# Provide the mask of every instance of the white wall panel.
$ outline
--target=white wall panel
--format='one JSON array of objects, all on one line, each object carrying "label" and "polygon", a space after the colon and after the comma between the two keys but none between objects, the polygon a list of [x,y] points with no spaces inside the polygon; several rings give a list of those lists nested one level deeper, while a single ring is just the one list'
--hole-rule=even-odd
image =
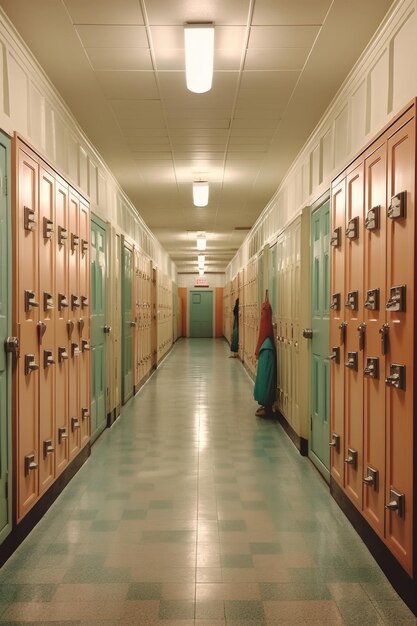
[{"label": "white wall panel", "polygon": [[78,186],[78,155],[79,145],[77,140],[74,135],[70,134],[68,138],[68,173],[72,181],[74,181]]},{"label": "white wall panel", "polygon": [[321,162],[321,154],[320,145],[317,145],[313,150],[311,154],[311,181],[312,189],[316,187],[320,184],[321,166],[320,168]]},{"label": "white wall panel", "polygon": [[[67,143],[68,145],[67,130],[63,121],[58,114],[54,110],[55,145],[55,159],[59,170],[68,174],[69,176],[68,157],[68,150]],[[71,180],[78,185],[78,181],[73,179],[70,175]]]},{"label": "white wall panel", "polygon": [[379,128],[383,126],[386,121],[388,109],[389,65],[389,59],[388,50],[385,49],[369,73],[368,78],[368,94],[369,102],[368,109],[370,117],[369,120],[369,131],[374,134]]},{"label": "white wall panel", "polygon": [[351,129],[351,144],[353,150],[359,149],[366,134],[366,116],[367,96],[366,83],[364,79],[354,92],[351,99],[350,113]]},{"label": "white wall panel", "polygon": [[[322,170],[321,177],[319,183],[323,183],[323,180],[328,180],[330,173],[333,169],[333,130],[329,129],[323,136],[321,141],[322,161]],[[300,206],[299,204],[296,206]]]},{"label": "white wall panel", "polygon": [[9,54],[8,59],[8,76],[9,80],[8,85],[10,108],[10,115],[13,119],[18,127],[22,129],[22,133],[28,135],[28,78],[23,68],[13,54]]},{"label": "white wall panel", "polygon": [[[402,104],[406,102],[416,95],[415,88],[415,81],[410,80],[410,64],[417,59],[417,26],[415,13],[413,12],[406,17],[405,21],[393,38],[391,44],[390,53],[392,56],[392,89],[393,101],[392,105],[395,110],[401,108]],[[417,70],[414,66],[413,70],[414,76]]]},{"label": "white wall panel", "polygon": [[45,99],[35,84],[31,81],[30,85],[29,114],[29,135],[33,144],[37,145],[42,152],[45,152]]},{"label": "white wall panel", "polygon": [[79,164],[78,183],[81,188],[86,190],[88,195],[90,196],[89,179],[89,162],[87,153],[85,149],[81,146],[79,146]]},{"label": "white wall panel", "polygon": [[349,151],[349,108],[347,102],[344,107],[336,117],[334,129],[335,145],[335,163],[336,167],[344,163],[348,155]]},{"label": "white wall panel", "polygon": [[89,186],[89,190],[90,202],[96,206],[97,206],[98,202],[98,169],[96,165],[88,158],[88,168]]},{"label": "white wall panel", "polygon": [[55,136],[54,119],[54,115],[53,110],[48,100],[45,100],[44,110],[45,118],[45,154],[51,162],[55,162]]}]

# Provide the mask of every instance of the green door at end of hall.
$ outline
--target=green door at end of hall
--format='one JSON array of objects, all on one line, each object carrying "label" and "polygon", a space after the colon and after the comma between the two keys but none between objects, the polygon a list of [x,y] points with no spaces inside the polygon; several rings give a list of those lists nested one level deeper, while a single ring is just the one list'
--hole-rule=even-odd
[{"label": "green door at end of hall", "polygon": [[312,214],[311,223],[311,311],[312,325],[311,354],[311,429],[309,447],[309,456],[326,479],[329,480],[329,426],[330,372],[328,355],[329,351],[329,319],[330,281],[329,251],[330,237],[330,204],[328,200]]},{"label": "green door at end of hall", "polygon": [[106,339],[107,335],[104,331],[106,320],[106,230],[105,223],[93,214],[91,222],[91,432],[93,441],[106,426]]},{"label": "green door at end of hall", "polygon": [[213,291],[190,291],[190,338],[213,338]]},{"label": "green door at end of hall", "polygon": [[133,319],[132,302],[133,272],[133,250],[123,242],[122,253],[122,403],[124,404],[133,394],[133,381],[132,360],[133,356],[132,349],[132,323]]},{"label": "green door at end of hall", "polygon": [[11,530],[11,499],[7,495],[12,491],[9,484],[11,463],[11,355],[7,354],[4,347],[6,338],[10,335],[10,305],[9,296],[11,292],[10,273],[10,235],[9,206],[7,194],[7,180],[10,181],[9,166],[10,140],[0,133],[0,268],[0,544]]}]

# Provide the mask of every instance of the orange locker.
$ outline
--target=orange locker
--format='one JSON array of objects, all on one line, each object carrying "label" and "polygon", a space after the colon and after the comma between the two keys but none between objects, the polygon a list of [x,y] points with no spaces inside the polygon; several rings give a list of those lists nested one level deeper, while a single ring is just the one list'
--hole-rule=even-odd
[{"label": "orange locker", "polygon": [[40,349],[39,360],[39,477],[39,494],[43,493],[54,480],[55,470],[55,369],[56,362],[54,277],[55,263],[55,182],[53,174],[42,166],[39,169],[39,223],[38,234],[39,256],[39,319],[38,333]]},{"label": "orange locker", "polygon": [[80,430],[81,426],[80,411],[80,387],[79,383],[80,373],[80,357],[79,310],[81,306],[79,292],[79,277],[80,259],[79,250],[80,246],[79,225],[80,204],[78,195],[70,188],[69,195],[69,205],[68,224],[69,228],[68,289],[69,304],[68,321],[68,335],[70,343],[69,364],[69,432],[68,436],[69,444],[69,459],[75,457],[81,446]]},{"label": "orange locker", "polygon": [[358,508],[362,507],[363,428],[363,353],[365,337],[365,327],[363,323],[363,244],[364,166],[362,160],[347,173],[346,184],[345,249],[345,274],[344,289],[345,327],[344,378],[344,442],[345,488],[347,495]]},{"label": "orange locker", "polygon": [[387,439],[386,496],[386,540],[389,547],[408,572],[412,573],[413,529],[413,463],[414,369],[414,321],[415,223],[415,119],[413,118],[388,139],[387,212],[387,262],[386,285],[386,320],[389,326],[389,348],[386,359],[386,435]]},{"label": "orange locker", "polygon": [[60,474],[69,462],[68,438],[69,434],[68,406],[69,400],[69,367],[70,347],[68,335],[69,330],[68,319],[69,300],[68,285],[68,250],[69,246],[68,219],[68,185],[63,181],[57,179],[55,191],[55,306],[55,333],[56,349],[55,382],[55,455],[56,475]]},{"label": "orange locker", "polygon": [[344,450],[345,446],[344,431],[344,368],[345,350],[344,345],[345,335],[344,304],[345,300],[344,283],[344,257],[345,239],[344,235],[345,217],[345,202],[346,182],[344,177],[334,183],[332,190],[331,209],[332,227],[333,231],[331,235],[331,263],[332,271],[331,275],[330,314],[330,358],[332,362],[331,369],[330,409],[331,416],[330,429],[330,446],[331,450],[330,461],[331,475],[342,488],[344,485]]},{"label": "orange locker", "polygon": [[138,390],[141,378],[140,359],[140,294],[141,288],[140,253],[135,247],[133,250],[133,260],[134,264],[132,297],[133,301],[132,306],[133,317],[132,336],[132,342],[133,348],[132,352],[133,364],[133,372],[134,382],[133,380],[134,393]]},{"label": "orange locker", "polygon": [[78,317],[79,367],[79,382],[80,404],[78,415],[80,422],[80,444],[82,448],[88,441],[90,437],[91,425],[90,413],[91,415],[90,370],[90,255],[90,214],[89,205],[80,197],[79,212],[79,243],[78,247],[79,265],[79,298]]},{"label": "orange locker", "polygon": [[363,369],[364,397],[363,496],[363,508],[364,516],[378,534],[383,538],[385,525],[385,365],[387,346],[387,339],[385,321],[385,313],[386,291],[385,286],[386,264],[386,145],[384,141],[381,146],[372,149],[371,153],[365,160],[365,202],[364,235],[364,301],[363,318],[366,328]]},{"label": "orange locker", "polygon": [[21,520],[37,499],[39,491],[39,367],[40,363],[39,334],[40,330],[39,319],[40,297],[38,277],[38,247],[40,223],[38,200],[38,164],[34,158],[18,144],[16,150],[17,183],[16,188],[16,209],[14,213],[13,231],[15,244],[14,255],[14,266],[18,268],[14,280],[14,297],[13,334],[20,339],[20,356],[17,360],[14,383],[15,472],[17,492],[17,521]]}]

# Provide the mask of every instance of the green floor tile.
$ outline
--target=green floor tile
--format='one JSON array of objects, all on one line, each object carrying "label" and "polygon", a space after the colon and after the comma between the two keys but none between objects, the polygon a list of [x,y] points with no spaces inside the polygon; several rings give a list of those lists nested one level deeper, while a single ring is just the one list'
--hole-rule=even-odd
[{"label": "green floor tile", "polygon": [[162,590],[162,583],[130,583],[128,593],[126,599],[129,600],[158,600],[161,598]]}]

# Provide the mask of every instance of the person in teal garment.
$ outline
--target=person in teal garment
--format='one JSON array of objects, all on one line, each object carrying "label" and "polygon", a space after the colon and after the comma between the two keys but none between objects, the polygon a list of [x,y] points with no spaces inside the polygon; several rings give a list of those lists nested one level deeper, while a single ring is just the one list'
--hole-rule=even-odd
[{"label": "person in teal garment", "polygon": [[273,412],[273,406],[276,396],[276,353],[272,321],[272,310],[268,298],[268,292],[266,292],[266,298],[262,305],[258,340],[255,352],[255,355],[258,361],[254,391],[254,398],[260,405],[255,414],[258,416],[270,416]]},{"label": "person in teal garment", "polygon": [[229,356],[233,358],[238,358],[239,354],[238,355],[239,349],[239,298],[237,298],[234,307],[233,312],[234,320],[232,334],[231,345],[230,349],[232,354]]}]

